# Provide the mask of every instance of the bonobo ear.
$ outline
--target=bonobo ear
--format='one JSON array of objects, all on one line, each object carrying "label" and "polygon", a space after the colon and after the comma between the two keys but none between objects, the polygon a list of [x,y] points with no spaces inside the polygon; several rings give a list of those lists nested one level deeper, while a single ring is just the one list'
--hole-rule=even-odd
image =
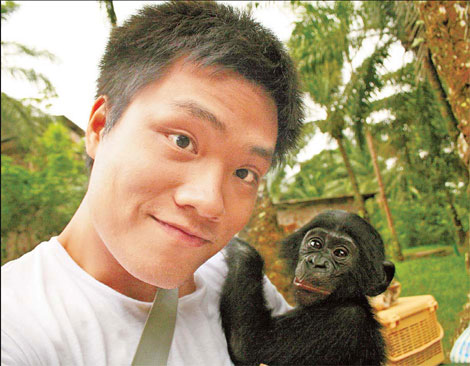
[{"label": "bonobo ear", "polygon": [[376,286],[371,288],[366,294],[366,295],[371,297],[376,296],[380,294],[385,291],[391,282],[394,276],[395,272],[395,267],[393,263],[389,261],[384,261],[383,264],[384,273],[384,277],[382,281]]}]

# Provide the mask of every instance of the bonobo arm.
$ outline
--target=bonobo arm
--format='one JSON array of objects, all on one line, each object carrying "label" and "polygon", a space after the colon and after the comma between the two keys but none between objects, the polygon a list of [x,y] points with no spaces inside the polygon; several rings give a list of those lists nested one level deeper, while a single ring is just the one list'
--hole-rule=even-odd
[{"label": "bonobo arm", "polygon": [[238,239],[233,239],[225,250],[228,269],[227,279],[224,284],[222,291],[220,308],[223,327],[226,335],[231,357],[238,364],[260,364],[254,357],[257,350],[263,347],[264,339],[266,339],[266,333],[272,326],[271,310],[267,306],[263,290],[264,262],[258,252],[246,243]]}]

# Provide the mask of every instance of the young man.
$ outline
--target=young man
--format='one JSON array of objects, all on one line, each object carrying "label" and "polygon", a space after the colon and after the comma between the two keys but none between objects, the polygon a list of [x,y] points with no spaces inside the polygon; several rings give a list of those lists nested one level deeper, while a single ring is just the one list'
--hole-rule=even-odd
[{"label": "young man", "polygon": [[[113,31],[101,63],[97,97],[92,109],[86,134],[86,148],[92,164],[88,190],[79,208],[63,232],[2,269],[2,365],[130,365],[157,288],[178,288],[180,296],[175,333],[169,359],[169,365],[231,365],[218,313],[218,295],[226,270],[222,254],[218,253],[247,222],[253,208],[260,179],[296,142],[302,121],[302,107],[294,67],[282,44],[268,31],[244,14],[239,14],[229,7],[211,2],[172,2],[146,8]],[[287,310],[287,304],[267,280],[266,291],[275,312]]]}]

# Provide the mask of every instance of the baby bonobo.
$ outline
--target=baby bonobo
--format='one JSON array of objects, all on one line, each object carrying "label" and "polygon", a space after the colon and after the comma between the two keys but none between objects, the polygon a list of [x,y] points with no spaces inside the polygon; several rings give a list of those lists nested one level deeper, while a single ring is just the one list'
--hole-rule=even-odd
[{"label": "baby bonobo", "polygon": [[263,295],[263,261],[257,251],[239,239],[233,239],[225,251],[229,270],[222,292],[220,308],[223,326],[232,360],[236,365],[258,365],[262,363],[270,366],[281,365],[382,365],[385,360],[384,342],[380,332],[380,324],[376,321],[366,296],[376,296],[385,290],[394,276],[394,264],[384,259],[384,245],[379,233],[368,223],[357,215],[343,211],[334,210],[321,213],[306,225],[286,238],[282,244],[282,252],[294,274],[293,285],[298,306],[285,314],[273,317]]}]

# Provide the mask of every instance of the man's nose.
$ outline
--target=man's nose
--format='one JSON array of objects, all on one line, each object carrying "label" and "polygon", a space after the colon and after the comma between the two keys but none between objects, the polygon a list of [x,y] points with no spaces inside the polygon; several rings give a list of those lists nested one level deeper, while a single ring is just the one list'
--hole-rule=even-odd
[{"label": "man's nose", "polygon": [[225,212],[224,198],[223,193],[223,183],[224,177],[222,168],[217,166],[203,168],[198,172],[186,175],[185,182],[178,187],[175,194],[175,201],[178,206],[183,207],[191,207],[195,209],[199,215],[212,221],[218,221]]}]

